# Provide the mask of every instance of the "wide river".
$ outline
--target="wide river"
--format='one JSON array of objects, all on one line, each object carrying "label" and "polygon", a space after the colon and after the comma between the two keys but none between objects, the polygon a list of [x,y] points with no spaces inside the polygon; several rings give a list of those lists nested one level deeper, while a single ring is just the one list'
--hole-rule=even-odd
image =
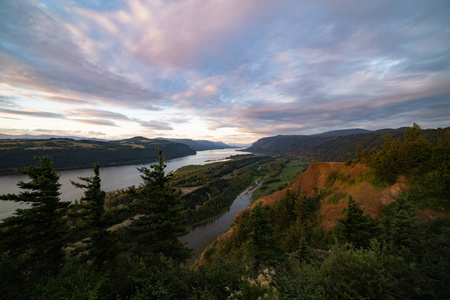
[{"label": "wide river", "polygon": [[[236,213],[248,206],[251,202],[251,196],[252,190],[247,190],[237,197],[235,201],[227,213],[213,221],[198,225],[193,227],[190,233],[182,238],[183,241],[187,242],[188,246],[197,249],[207,240],[218,235],[222,232],[228,229],[232,222]],[[150,162],[147,164],[131,165],[101,168],[100,172],[102,183],[102,190],[109,191],[125,188],[131,185],[137,186],[143,182],[137,169],[139,167],[148,166],[157,162]],[[173,171],[187,165],[201,165],[224,160],[231,155],[247,154],[237,149],[220,149],[216,150],[197,151],[197,154],[166,161],[166,172]],[[80,170],[71,170],[56,172],[60,176],[61,190],[61,200],[71,202],[82,197],[85,189],[75,188],[69,181],[79,181],[77,177],[90,177],[94,175],[92,169],[82,169]],[[0,194],[13,193],[19,193],[21,190],[16,186],[19,181],[29,181],[28,176],[19,175],[10,175],[0,176]],[[26,208],[27,205],[11,201],[0,201],[0,220],[13,215],[17,208]]]}]

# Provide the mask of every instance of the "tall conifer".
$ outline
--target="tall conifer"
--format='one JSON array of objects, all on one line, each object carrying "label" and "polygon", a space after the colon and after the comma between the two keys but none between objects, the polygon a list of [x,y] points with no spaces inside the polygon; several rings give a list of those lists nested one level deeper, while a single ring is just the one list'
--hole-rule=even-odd
[{"label": "tall conifer", "polygon": [[161,254],[177,261],[183,262],[190,257],[191,251],[177,238],[188,232],[182,217],[182,205],[180,197],[176,194],[173,188],[169,186],[170,175],[165,175],[165,158],[162,157],[162,151],[156,147],[159,157],[159,164],[150,165],[150,168],[144,167],[137,169],[142,173],[141,177],[144,183],[139,193],[137,202],[135,206],[136,210],[141,216],[133,222],[131,228],[138,237],[139,247],[138,254],[158,256]]},{"label": "tall conifer", "polygon": [[94,177],[79,177],[78,179],[86,183],[79,183],[71,181],[74,186],[78,188],[82,188],[86,189],[84,196],[79,200],[83,209],[81,214],[85,217],[86,225],[89,231],[88,250],[88,258],[93,260],[94,264],[97,266],[102,266],[106,262],[111,261],[114,257],[116,253],[115,244],[113,234],[106,229],[104,224],[105,202],[106,193],[101,189],[100,166],[97,162],[94,166]]},{"label": "tall conifer", "polygon": [[50,157],[46,156],[40,158],[34,158],[39,162],[39,166],[28,166],[18,172],[29,177],[32,181],[26,182],[20,181],[18,185],[23,191],[18,194],[5,194],[0,196],[1,200],[29,203],[29,208],[17,210],[15,216],[4,219],[0,226],[0,249],[4,258],[10,261],[12,266],[16,269],[14,276],[18,281],[27,282],[34,277],[56,272],[62,264],[64,255],[63,250],[66,240],[67,225],[64,218],[69,202],[60,202],[60,188],[59,177],[53,170],[53,164]]}]

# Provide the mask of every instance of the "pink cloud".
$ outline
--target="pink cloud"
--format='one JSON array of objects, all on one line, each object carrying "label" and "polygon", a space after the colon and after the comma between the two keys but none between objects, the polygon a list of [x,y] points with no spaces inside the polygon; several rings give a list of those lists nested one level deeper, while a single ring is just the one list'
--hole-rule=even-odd
[{"label": "pink cloud", "polygon": [[[188,66],[196,62],[204,56],[214,57],[221,49],[229,36],[237,31],[257,13],[261,13],[267,5],[268,1],[251,0],[247,1],[234,0],[222,1],[204,1],[200,0],[186,1],[174,1],[166,5],[158,5],[146,6],[140,1],[131,1],[130,8],[138,19],[144,22],[139,24],[140,28],[139,33],[135,38],[130,48],[132,54],[141,61],[155,65],[167,67],[177,67]],[[127,19],[122,11],[118,16],[122,19]]]}]

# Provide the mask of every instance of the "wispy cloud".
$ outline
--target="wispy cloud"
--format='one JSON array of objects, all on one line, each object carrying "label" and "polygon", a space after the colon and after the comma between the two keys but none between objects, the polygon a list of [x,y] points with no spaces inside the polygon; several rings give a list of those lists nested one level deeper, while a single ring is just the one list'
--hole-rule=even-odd
[{"label": "wispy cloud", "polygon": [[203,136],[213,135],[220,139],[229,139],[256,138],[266,135],[315,133],[320,130],[356,127],[372,129],[410,125],[414,122],[436,127],[450,126],[450,86],[450,25],[448,1],[389,1],[357,2],[349,0],[319,1],[301,0],[297,1],[235,0],[150,1],[138,0],[108,2],[36,1],[0,0],[0,118],[8,122],[0,127],[25,126],[14,122],[13,114],[24,120],[31,117],[47,118],[49,123],[63,118],[69,126],[74,122],[92,125],[92,130],[112,137],[160,131],[178,136],[180,124],[198,124],[194,131]]},{"label": "wispy cloud", "polygon": [[142,127],[153,130],[161,130],[165,131],[172,130],[174,129],[169,125],[169,123],[161,121],[141,121],[139,122]]},{"label": "wispy cloud", "polygon": [[0,112],[1,112],[5,114],[9,114],[27,116],[35,117],[50,118],[60,118],[64,119],[65,117],[64,115],[50,112],[38,111],[34,111],[18,110],[10,109],[0,108]]}]

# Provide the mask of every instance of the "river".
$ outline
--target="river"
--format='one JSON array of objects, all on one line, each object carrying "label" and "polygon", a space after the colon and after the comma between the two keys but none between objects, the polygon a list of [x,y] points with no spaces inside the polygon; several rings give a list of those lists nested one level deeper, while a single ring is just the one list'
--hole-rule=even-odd
[{"label": "river", "polygon": [[196,250],[196,255],[206,241],[217,237],[224,232],[228,230],[234,219],[236,214],[250,205],[252,201],[252,194],[262,184],[262,178],[256,182],[256,186],[250,187],[240,194],[234,201],[226,213],[213,220],[198,224],[192,227],[189,233],[181,237],[180,240],[185,243],[188,247]]},{"label": "river", "polygon": [[[250,187],[239,195],[235,200],[227,212],[214,220],[195,225],[191,229],[189,233],[179,239],[186,243],[188,247],[195,249],[197,253],[205,242],[215,238],[228,229],[232,223],[237,212],[242,210],[251,204],[252,193],[261,183],[259,181],[257,187]],[[137,186],[143,182],[137,169],[145,164],[138,165],[132,165],[100,168],[100,173],[102,181],[102,190],[109,191],[125,188],[131,185]],[[198,151],[196,155],[193,155],[166,161],[166,172],[173,171],[187,165],[201,165],[226,160],[230,155],[249,154],[246,152],[235,152],[240,149],[221,149],[217,150]],[[76,188],[70,183],[70,180],[77,181],[77,177],[89,177],[93,176],[93,169],[83,169],[81,170],[71,170],[56,172],[60,176],[61,190],[61,200],[71,202],[81,197],[85,190]],[[21,191],[17,186],[18,181],[28,181],[29,177],[21,175],[6,175],[0,177],[0,194],[11,193],[18,193]],[[11,201],[0,201],[0,220],[12,215],[17,208],[26,208],[27,205]],[[157,162],[152,162],[144,165],[146,166]]]}]

